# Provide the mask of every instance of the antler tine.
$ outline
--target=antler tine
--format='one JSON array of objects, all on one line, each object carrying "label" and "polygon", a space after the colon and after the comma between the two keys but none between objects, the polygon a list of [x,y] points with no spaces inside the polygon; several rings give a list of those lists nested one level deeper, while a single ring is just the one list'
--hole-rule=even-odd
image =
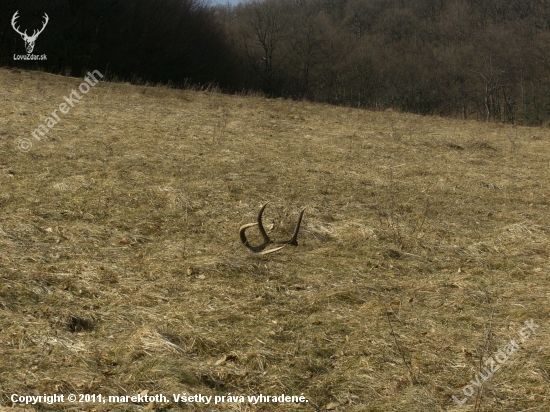
[{"label": "antler tine", "polygon": [[303,208],[300,213],[297,224],[294,231],[293,235],[290,240],[289,240],[283,243],[289,244],[293,246],[297,246],[298,245],[297,240],[297,238],[300,227],[304,212],[305,212],[306,208]]},{"label": "antler tine", "polygon": [[258,254],[260,255],[264,255],[279,251],[280,250],[287,246],[285,245],[278,247],[268,250],[263,251]]},{"label": "antler tine", "polygon": [[[262,216],[265,208],[269,202],[267,202],[260,208],[257,219],[257,222],[244,225],[239,229],[239,233],[241,241],[243,245],[253,252],[256,253],[262,252],[269,243],[272,243],[272,241],[267,234],[263,226],[262,220]],[[249,243],[245,233],[247,229],[254,226],[258,226],[260,233],[264,239],[263,243],[257,246],[253,246]],[[266,254],[281,249],[279,248],[270,251],[266,251],[260,254]]]},{"label": "antler tine", "polygon": [[269,202],[267,202],[260,208],[257,219],[258,226],[260,233],[263,238],[266,245],[270,243],[272,243],[272,241],[267,234],[263,226],[262,220],[262,216],[265,209]]}]

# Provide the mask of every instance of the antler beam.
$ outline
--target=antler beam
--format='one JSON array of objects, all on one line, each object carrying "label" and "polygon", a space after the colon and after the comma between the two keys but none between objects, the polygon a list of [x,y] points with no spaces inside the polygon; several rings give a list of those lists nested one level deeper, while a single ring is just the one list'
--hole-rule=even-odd
[{"label": "antler beam", "polygon": [[[298,246],[297,239],[304,212],[306,208],[303,208],[300,213],[293,235],[289,240],[276,242],[270,239],[263,226],[262,218],[265,208],[269,202],[267,202],[260,208],[257,219],[257,222],[244,225],[240,227],[239,232],[240,238],[243,245],[253,252],[263,255],[275,252],[281,250],[287,245]],[[257,225],[264,242],[257,246],[252,246],[249,242],[246,236],[246,230]],[[263,250],[271,243],[282,244],[282,246],[267,250]]]}]

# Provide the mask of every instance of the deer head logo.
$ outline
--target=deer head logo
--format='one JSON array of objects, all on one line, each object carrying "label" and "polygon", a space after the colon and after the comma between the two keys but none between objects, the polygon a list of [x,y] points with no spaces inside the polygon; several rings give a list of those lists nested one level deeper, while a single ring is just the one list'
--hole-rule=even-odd
[{"label": "deer head logo", "polygon": [[12,21],[11,21],[13,29],[19,34],[20,34],[22,38],[25,42],[25,47],[28,54],[31,54],[33,51],[37,37],[39,36],[46,26],[49,20],[48,14],[44,13],[44,20],[42,28],[39,30],[34,30],[33,35],[28,37],[27,33],[27,29],[22,33],[17,26],[16,28],[16,20],[19,18],[18,11],[16,11],[12,18]]}]

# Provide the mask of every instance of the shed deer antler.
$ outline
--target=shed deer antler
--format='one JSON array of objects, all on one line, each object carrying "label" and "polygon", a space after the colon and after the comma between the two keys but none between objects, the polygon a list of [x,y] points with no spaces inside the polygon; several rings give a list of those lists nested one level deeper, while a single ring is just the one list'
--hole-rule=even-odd
[{"label": "shed deer antler", "polygon": [[[257,219],[257,222],[248,224],[241,226],[239,232],[240,238],[244,246],[246,247],[254,253],[257,253],[262,255],[272,253],[281,250],[287,245],[298,246],[297,238],[304,212],[306,208],[303,208],[300,213],[296,227],[292,236],[289,240],[276,242],[270,239],[263,226],[262,220],[262,216],[265,208],[269,202],[267,202],[260,208]],[[257,225],[264,242],[257,246],[253,246],[249,243],[245,233],[247,229]],[[271,243],[281,244],[284,245],[268,250],[263,250]]]},{"label": "shed deer antler", "polygon": [[22,38],[25,42],[25,46],[28,54],[32,53],[35,45],[35,42],[37,38],[45,28],[49,20],[48,14],[44,13],[45,20],[41,29],[33,31],[33,35],[28,37],[27,33],[27,29],[23,32],[20,31],[19,26],[16,27],[16,20],[19,18],[18,11],[16,11],[12,18],[11,24],[13,28],[17,33],[21,35]]}]

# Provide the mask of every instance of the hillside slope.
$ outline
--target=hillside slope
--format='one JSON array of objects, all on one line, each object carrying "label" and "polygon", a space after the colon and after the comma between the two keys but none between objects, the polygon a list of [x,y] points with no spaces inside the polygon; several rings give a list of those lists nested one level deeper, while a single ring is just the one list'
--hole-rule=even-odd
[{"label": "hillside slope", "polygon": [[[477,123],[388,112],[374,112],[307,103],[99,82],[55,124],[45,140],[37,141],[30,134],[83,80],[0,68],[0,342],[0,404],[9,406],[11,394],[27,395],[80,393],[109,395],[164,394],[173,402],[148,404],[156,410],[195,410],[496,411],[539,410],[550,401],[549,273],[550,239],[550,130]],[[254,221],[260,205],[269,200],[264,219],[274,239],[288,238],[301,208],[307,206],[298,245],[261,258],[247,251],[238,240],[238,226]],[[304,396],[309,403],[262,403],[174,404],[171,394]],[[502,367],[479,388],[471,383],[489,360],[513,340],[519,345]],[[34,405],[35,410],[56,410],[76,405],[79,410],[137,410],[136,403]],[[531,318],[538,328],[521,343],[518,333]],[[20,138],[30,138],[34,144],[26,153],[17,148]],[[473,396],[465,397],[463,386],[471,385]],[[261,239],[251,228],[250,238]],[[460,407],[451,396],[465,402]]]}]

